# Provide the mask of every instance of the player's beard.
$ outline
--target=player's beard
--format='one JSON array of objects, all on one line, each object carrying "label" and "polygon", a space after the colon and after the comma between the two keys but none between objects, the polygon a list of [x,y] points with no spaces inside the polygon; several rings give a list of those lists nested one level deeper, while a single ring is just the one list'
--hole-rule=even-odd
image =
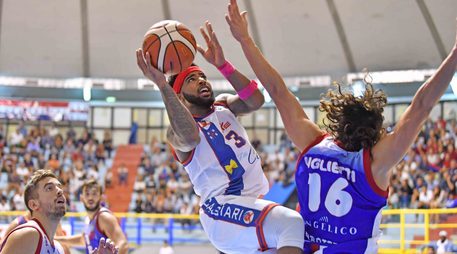
[{"label": "player's beard", "polygon": [[213,104],[215,100],[214,95],[212,90],[211,92],[211,96],[208,98],[203,98],[185,93],[184,92],[182,93],[184,98],[190,103],[200,107],[207,108],[211,107]]},{"label": "player's beard", "polygon": [[54,221],[58,221],[65,215],[66,211],[66,205],[62,207],[60,207],[54,206],[54,209],[49,209],[51,210],[47,212],[46,215],[50,220]]},{"label": "player's beard", "polygon": [[88,212],[92,212],[97,211],[100,207],[100,199],[95,205],[93,208],[88,207],[85,203],[83,203],[85,208]]}]

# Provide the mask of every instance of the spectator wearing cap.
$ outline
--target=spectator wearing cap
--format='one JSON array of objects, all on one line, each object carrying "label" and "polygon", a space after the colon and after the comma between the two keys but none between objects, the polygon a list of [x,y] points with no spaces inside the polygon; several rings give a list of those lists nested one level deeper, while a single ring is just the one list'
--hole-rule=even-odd
[{"label": "spectator wearing cap", "polygon": [[436,243],[437,248],[435,249],[437,250],[436,253],[439,254],[443,254],[454,251],[453,250],[453,246],[451,242],[447,239],[447,232],[444,230],[443,230],[439,232],[439,236],[440,238]]}]

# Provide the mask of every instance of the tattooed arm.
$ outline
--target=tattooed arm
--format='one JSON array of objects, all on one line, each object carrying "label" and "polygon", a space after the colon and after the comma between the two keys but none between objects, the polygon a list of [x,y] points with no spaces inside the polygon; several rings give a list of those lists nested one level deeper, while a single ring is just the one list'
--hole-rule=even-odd
[{"label": "tattooed arm", "polygon": [[139,49],[136,51],[137,57],[137,64],[145,76],[156,84],[160,90],[171,125],[167,132],[167,137],[172,146],[177,152],[178,157],[181,161],[185,160],[193,149],[199,144],[200,140],[198,128],[194,119],[189,111],[178,98],[176,94],[171,87],[167,83],[164,74],[159,71],[152,66],[149,53],[143,54],[143,50]]}]

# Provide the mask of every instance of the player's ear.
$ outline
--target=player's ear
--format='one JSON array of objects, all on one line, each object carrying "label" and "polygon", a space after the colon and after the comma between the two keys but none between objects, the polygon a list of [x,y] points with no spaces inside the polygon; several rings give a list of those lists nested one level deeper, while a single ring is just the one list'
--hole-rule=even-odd
[{"label": "player's ear", "polygon": [[38,210],[39,206],[40,207],[39,203],[37,199],[30,199],[28,202],[28,204],[29,208],[33,211]]}]

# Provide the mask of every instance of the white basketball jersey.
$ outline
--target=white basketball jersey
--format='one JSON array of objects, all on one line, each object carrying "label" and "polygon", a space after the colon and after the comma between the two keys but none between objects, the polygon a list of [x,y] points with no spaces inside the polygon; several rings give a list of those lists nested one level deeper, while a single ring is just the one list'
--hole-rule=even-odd
[{"label": "white basketball jersey", "polygon": [[64,254],[64,250],[60,243],[56,241],[55,240],[53,244],[51,244],[49,239],[40,223],[37,220],[33,219],[28,221],[28,222],[18,226],[12,231],[7,235],[4,241],[0,250],[1,251],[9,236],[15,231],[22,228],[27,228],[27,227],[36,229],[40,234],[40,238],[36,249],[35,254]]},{"label": "white basketball jersey", "polygon": [[221,195],[238,195],[256,197],[260,195],[264,195],[268,192],[269,188],[268,182],[262,170],[260,158],[249,141],[246,131],[241,125],[234,114],[230,110],[220,103],[215,103],[211,112],[207,115],[199,118],[195,118],[198,124],[201,140],[199,144],[192,152],[190,156],[183,164],[193,184],[196,194],[200,196],[202,202],[209,198]]}]

